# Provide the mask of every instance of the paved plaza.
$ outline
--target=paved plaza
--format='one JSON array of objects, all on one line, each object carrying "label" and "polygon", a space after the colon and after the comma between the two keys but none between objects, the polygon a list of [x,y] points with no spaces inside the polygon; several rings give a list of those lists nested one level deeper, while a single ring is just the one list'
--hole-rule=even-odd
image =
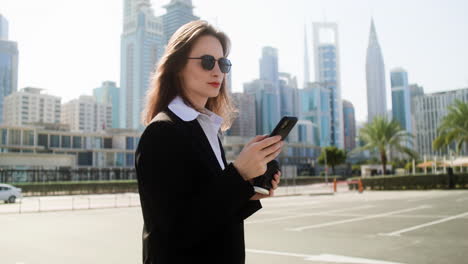
[{"label": "paved plaza", "polygon": [[[276,197],[263,200],[263,209],[245,221],[246,232],[247,263],[289,264],[340,263],[466,263],[468,256],[468,190],[440,191],[405,191],[385,192],[367,191],[361,194],[354,192],[339,192],[333,195],[319,195],[312,193],[301,195]],[[2,264],[57,264],[110,263],[114,264],[141,263],[141,238],[142,218],[137,194],[106,195],[27,198],[23,199],[21,211],[18,204],[13,205],[0,203],[0,244]],[[42,209],[37,211],[39,202]]]}]

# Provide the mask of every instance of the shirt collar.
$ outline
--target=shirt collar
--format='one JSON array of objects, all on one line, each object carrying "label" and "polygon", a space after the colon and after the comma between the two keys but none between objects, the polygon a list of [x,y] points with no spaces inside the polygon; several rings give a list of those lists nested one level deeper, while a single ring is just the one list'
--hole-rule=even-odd
[{"label": "shirt collar", "polygon": [[220,126],[221,126],[222,122],[223,122],[223,118],[209,110],[205,108],[205,113],[201,113],[198,111],[187,105],[180,96],[176,96],[171,102],[168,107],[175,114],[180,118],[186,122],[195,120],[199,115],[203,115],[209,118],[215,125]]}]

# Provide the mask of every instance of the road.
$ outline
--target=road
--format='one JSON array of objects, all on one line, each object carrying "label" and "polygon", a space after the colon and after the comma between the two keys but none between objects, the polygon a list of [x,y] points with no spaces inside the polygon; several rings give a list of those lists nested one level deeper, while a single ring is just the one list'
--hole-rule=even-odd
[{"label": "road", "polygon": [[[373,263],[377,264],[408,263],[465,263],[468,256],[468,190],[450,191],[405,191],[385,192],[367,191],[361,194],[354,192],[344,192],[333,195],[306,195],[277,197],[263,200],[263,209],[245,221],[247,263],[291,264],[338,263]],[[141,263],[141,230],[142,224],[141,211],[136,194],[123,194],[118,196],[112,195],[69,197],[40,197],[42,210],[33,210],[34,198],[25,198],[22,205],[25,210],[20,214],[17,205],[0,204],[0,244],[2,264],[112,263]]]}]

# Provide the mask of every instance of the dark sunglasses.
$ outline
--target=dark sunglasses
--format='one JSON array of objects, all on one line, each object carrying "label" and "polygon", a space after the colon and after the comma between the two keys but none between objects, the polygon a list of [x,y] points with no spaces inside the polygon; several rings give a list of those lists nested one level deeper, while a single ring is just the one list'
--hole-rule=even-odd
[{"label": "dark sunglasses", "polygon": [[218,61],[218,64],[220,69],[222,73],[227,73],[229,72],[232,65],[229,59],[225,58],[220,58],[217,60],[212,55],[203,55],[203,56],[195,58],[190,58],[190,57],[187,59],[200,59],[203,69],[207,70],[211,70],[214,68],[216,61]]}]

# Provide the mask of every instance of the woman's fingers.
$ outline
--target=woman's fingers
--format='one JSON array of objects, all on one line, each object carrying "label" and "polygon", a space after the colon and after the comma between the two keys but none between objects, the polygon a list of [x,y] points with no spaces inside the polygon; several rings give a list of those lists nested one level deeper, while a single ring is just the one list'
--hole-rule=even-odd
[{"label": "woman's fingers", "polygon": [[256,136],[249,141],[246,145],[247,146],[249,146],[253,144],[254,143],[261,141],[269,136],[267,135],[258,135]]},{"label": "woman's fingers", "polygon": [[278,188],[280,180],[280,176],[281,172],[278,172],[278,173],[274,175],[274,179],[271,182],[273,189],[273,190]]},{"label": "woman's fingers", "polygon": [[281,136],[275,136],[273,137],[267,137],[264,139],[255,143],[257,150],[262,150],[276,143],[281,141]]}]

